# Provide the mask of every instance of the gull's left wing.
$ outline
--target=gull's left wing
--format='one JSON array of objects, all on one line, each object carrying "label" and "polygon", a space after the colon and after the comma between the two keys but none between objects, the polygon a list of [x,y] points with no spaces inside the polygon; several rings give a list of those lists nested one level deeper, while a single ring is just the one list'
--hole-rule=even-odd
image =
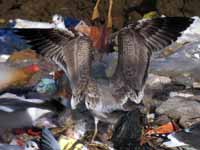
[{"label": "gull's left wing", "polygon": [[25,39],[27,43],[31,45],[33,50],[42,55],[46,58],[52,61],[57,64],[60,68],[64,70],[68,77],[70,82],[70,85],[72,89],[72,94],[73,96],[72,103],[76,101],[74,98],[78,99],[78,101],[82,99],[83,93],[88,83],[89,77],[90,79],[91,66],[91,62],[92,56],[91,52],[92,48],[92,44],[89,38],[88,37],[79,35],[77,32],[73,32],[68,30],[50,29],[13,29],[14,33],[15,33]]}]

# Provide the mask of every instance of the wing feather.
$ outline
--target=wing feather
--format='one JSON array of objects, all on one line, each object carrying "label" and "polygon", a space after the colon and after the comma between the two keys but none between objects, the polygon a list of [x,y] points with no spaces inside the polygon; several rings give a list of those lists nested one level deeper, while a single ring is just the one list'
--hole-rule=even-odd
[{"label": "wing feather", "polygon": [[150,20],[143,21],[136,24],[132,25],[127,28],[129,28],[140,34],[147,45],[151,45],[152,47],[149,49],[152,50],[159,50],[169,45],[173,41],[174,41],[180,36],[182,31],[184,31],[192,22],[193,24],[194,19],[185,17],[166,17],[164,18],[158,18]]},{"label": "wing feather", "polygon": [[[193,21],[193,19],[184,17],[166,17],[164,18],[158,18],[144,21],[136,23],[124,28],[119,32],[118,37],[119,55],[118,64],[117,68],[113,77],[112,76],[113,80],[119,79],[115,81],[123,81],[124,85],[123,89],[125,94],[130,93],[130,89],[138,95],[139,92],[143,90],[144,84],[146,80],[147,76],[150,59],[151,53],[152,51],[159,50],[169,45],[173,41],[177,39],[177,37],[181,35],[181,32],[185,30]],[[122,87],[121,90],[122,92]]]},{"label": "wing feather", "polygon": [[15,31],[15,33],[25,39],[31,45],[32,45],[34,50],[45,57],[54,62],[62,69],[64,70],[69,79],[71,88],[72,88],[72,93],[78,100],[85,90],[87,85],[90,78],[91,62],[91,52],[92,44],[88,37],[76,34],[73,37],[66,33],[66,31],[62,31],[55,29],[19,29]]}]

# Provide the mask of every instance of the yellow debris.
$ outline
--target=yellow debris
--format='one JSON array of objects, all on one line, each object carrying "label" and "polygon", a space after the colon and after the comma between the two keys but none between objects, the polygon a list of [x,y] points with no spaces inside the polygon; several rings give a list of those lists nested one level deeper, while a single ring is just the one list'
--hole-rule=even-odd
[{"label": "yellow debris", "polygon": [[[58,143],[59,143],[61,150],[71,150],[71,149],[73,145],[74,143],[75,145],[76,140],[72,138],[68,138],[64,136],[61,136],[59,139]],[[84,146],[82,146],[84,145],[79,143],[76,145],[75,146],[73,150],[82,150]]]},{"label": "yellow debris", "polygon": [[96,4],[93,11],[92,18],[90,19],[94,20],[100,16],[99,13],[98,7],[100,2],[100,0],[97,0]]},{"label": "yellow debris", "polygon": [[[109,0],[109,4],[108,17],[107,24],[107,28],[112,28],[112,17],[111,13],[112,13],[113,0]],[[95,20],[95,19],[99,18],[100,15],[98,7],[99,7],[100,0],[97,0],[95,7],[94,7],[91,20]]]},{"label": "yellow debris", "polygon": [[145,14],[144,13],[143,19],[150,19],[159,17],[159,16],[156,11],[152,11],[150,12],[149,12]]},{"label": "yellow debris", "polygon": [[109,4],[108,17],[107,28],[112,28],[112,14],[111,16],[112,10],[113,0],[109,0]]},{"label": "yellow debris", "polygon": [[0,19],[0,24],[4,24],[6,22],[5,19],[1,18]]}]

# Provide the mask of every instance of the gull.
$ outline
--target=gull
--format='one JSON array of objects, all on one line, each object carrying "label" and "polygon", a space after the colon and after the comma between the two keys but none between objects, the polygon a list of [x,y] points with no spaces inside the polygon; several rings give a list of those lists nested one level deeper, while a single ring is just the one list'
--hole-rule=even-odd
[{"label": "gull", "polygon": [[18,128],[35,126],[43,117],[47,120],[45,121],[51,121],[50,119],[51,115],[49,114],[52,114],[52,116],[56,114],[60,115],[65,112],[65,106],[60,103],[59,101],[55,100],[49,100],[37,99],[31,98],[33,99],[27,99],[23,97],[21,97],[11,93],[6,93],[0,96],[0,119],[1,125],[0,123],[0,128]]},{"label": "gull", "polygon": [[[144,93],[145,82],[147,78],[151,55],[153,51],[160,50],[175,41],[181,34],[195,19],[184,17],[166,17],[164,18],[157,18],[133,23],[123,28],[115,35],[118,42],[118,63],[114,74],[109,78],[94,79],[91,74],[93,57],[91,40],[86,36],[81,36],[76,31],[72,32],[75,36],[70,35],[67,31],[56,29],[28,29],[14,30],[15,33],[25,39],[28,44],[32,45],[34,50],[48,59],[56,63],[65,73],[69,79],[72,91],[71,106],[74,109],[78,108],[80,103],[84,103],[86,108],[93,114],[95,122],[95,131],[92,139],[94,140],[98,130],[98,124],[99,120],[104,122],[115,123],[117,119],[121,116],[115,114],[119,112],[126,112],[132,110],[135,103],[137,104],[141,103]],[[117,116],[119,117],[112,117]]]}]

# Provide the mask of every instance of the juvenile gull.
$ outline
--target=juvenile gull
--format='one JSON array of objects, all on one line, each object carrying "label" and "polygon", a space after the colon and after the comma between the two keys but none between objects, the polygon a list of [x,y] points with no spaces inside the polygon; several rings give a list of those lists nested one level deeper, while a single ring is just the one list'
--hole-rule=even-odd
[{"label": "juvenile gull", "polygon": [[[159,18],[137,22],[121,29],[116,36],[118,40],[118,47],[119,51],[118,56],[118,63],[117,68],[113,76],[109,78],[94,79],[91,75],[92,49],[91,42],[88,37],[82,36],[76,32],[72,33],[76,36],[70,35],[67,30],[51,29],[27,29],[15,30],[14,32],[27,40],[30,45],[33,45],[33,49],[34,49],[45,57],[59,65],[65,72],[69,79],[72,90],[72,95],[71,102],[72,108],[76,108],[80,102],[84,102],[87,109],[94,115],[95,121],[95,133],[92,139],[94,139],[97,132],[97,125],[99,120],[107,122],[114,123],[118,120],[111,116],[119,112],[125,112],[134,109],[133,103],[139,104],[143,97],[143,93],[145,82],[147,78],[150,59],[152,51],[161,49],[170,44],[193,22],[193,18],[179,17],[166,17],[164,18]],[[118,114],[116,118],[120,118]]]}]

